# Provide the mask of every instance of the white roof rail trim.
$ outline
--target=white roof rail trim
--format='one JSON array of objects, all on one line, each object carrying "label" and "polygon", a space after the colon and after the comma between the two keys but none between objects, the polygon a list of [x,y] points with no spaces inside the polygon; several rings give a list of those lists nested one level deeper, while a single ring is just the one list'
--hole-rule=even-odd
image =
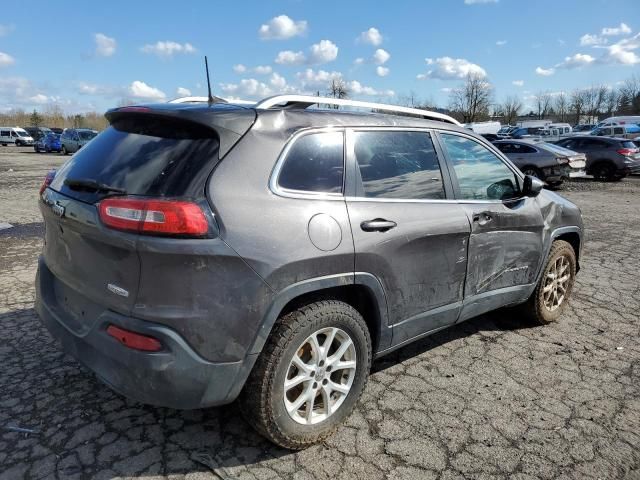
[{"label": "white roof rail trim", "polygon": [[255,104],[255,108],[260,109],[268,109],[280,105],[290,103],[306,105],[306,108],[315,104],[323,104],[364,108],[383,111],[409,114],[446,122],[459,126],[461,125],[458,121],[448,115],[437,112],[395,105],[384,104],[362,101],[305,95],[290,95],[278,95],[266,98]]},{"label": "white roof rail trim", "polygon": [[[189,96],[185,97],[181,97],[173,99],[166,103],[174,103],[178,104],[185,103],[208,103],[208,97],[202,96]],[[230,104],[243,105],[255,105],[255,101],[242,100],[238,99],[230,100],[226,99]]]}]

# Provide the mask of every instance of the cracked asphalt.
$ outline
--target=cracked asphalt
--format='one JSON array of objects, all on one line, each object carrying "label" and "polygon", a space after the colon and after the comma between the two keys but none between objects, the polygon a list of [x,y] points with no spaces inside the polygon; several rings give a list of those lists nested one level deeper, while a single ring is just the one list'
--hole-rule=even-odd
[{"label": "cracked asphalt", "polygon": [[65,355],[40,324],[33,310],[35,270],[43,229],[36,203],[37,190],[47,170],[62,164],[63,156],[30,153],[28,149],[0,148],[0,221],[15,225],[0,232],[0,479],[103,479],[126,478],[155,479],[406,479],[535,479],[640,479],[640,227],[640,178],[628,178],[619,183],[573,182],[560,191],[583,209],[587,241],[573,298],[560,323],[544,327],[526,325],[509,310],[488,314],[424,339],[374,363],[374,370],[358,408],[336,435],[323,444],[295,453],[277,448],[262,439],[241,419],[235,406],[187,412],[141,405],[113,393],[73,359]]}]

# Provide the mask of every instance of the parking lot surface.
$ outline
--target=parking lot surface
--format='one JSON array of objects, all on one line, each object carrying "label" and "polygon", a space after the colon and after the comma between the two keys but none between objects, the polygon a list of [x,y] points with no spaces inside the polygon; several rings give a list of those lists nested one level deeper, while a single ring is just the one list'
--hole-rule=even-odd
[{"label": "parking lot surface", "polygon": [[0,479],[42,478],[301,479],[403,479],[511,478],[640,479],[640,178],[629,178],[617,183],[573,182],[559,191],[583,209],[587,242],[571,304],[559,324],[543,327],[528,325],[509,311],[488,314],[424,339],[374,363],[374,370],[358,408],[336,435],[321,445],[296,453],[277,448],[262,439],[240,418],[235,406],[186,412],[140,405],[113,392],[59,348],[41,325],[33,310],[35,269],[44,231],[37,205],[37,191],[48,169],[58,167],[66,157],[11,147],[0,147],[0,221],[14,226],[0,231]]}]

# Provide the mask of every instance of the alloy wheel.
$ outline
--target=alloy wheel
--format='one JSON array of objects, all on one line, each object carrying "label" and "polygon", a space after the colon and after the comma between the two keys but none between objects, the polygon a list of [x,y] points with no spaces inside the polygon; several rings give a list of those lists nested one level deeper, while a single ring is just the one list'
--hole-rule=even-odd
[{"label": "alloy wheel", "polygon": [[347,333],[339,328],[330,327],[319,330],[312,334],[299,346],[289,364],[284,384],[284,401],[286,410],[291,418],[299,424],[308,425],[320,423],[328,418],[338,410],[350,392],[356,373],[357,362],[355,345]]},{"label": "alloy wheel", "polygon": [[562,305],[566,297],[571,274],[569,258],[560,255],[548,269],[545,276],[545,283],[543,289],[543,299],[545,307],[550,311],[554,311]]}]

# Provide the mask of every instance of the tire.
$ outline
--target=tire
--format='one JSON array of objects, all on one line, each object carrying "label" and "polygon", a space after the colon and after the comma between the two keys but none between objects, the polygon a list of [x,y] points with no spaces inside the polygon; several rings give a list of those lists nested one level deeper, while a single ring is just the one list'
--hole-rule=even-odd
[{"label": "tire", "polygon": [[17,147],[21,146],[21,142],[20,142],[16,140],[15,142],[15,146]]},{"label": "tire", "polygon": [[[362,316],[352,307],[344,302],[333,300],[322,300],[303,306],[279,318],[245,385],[239,400],[240,408],[247,422],[261,434],[277,445],[293,450],[302,449],[322,441],[331,435],[352,412],[366,384],[370,370],[372,353],[370,335]],[[285,380],[301,379],[285,390]],[[336,409],[331,412],[325,408],[325,399]],[[312,395],[313,403],[304,400],[306,391]],[[341,347],[347,350],[335,359]],[[336,369],[336,363],[342,364],[346,368]],[[333,338],[331,345],[325,345],[329,338]],[[340,390],[332,389],[331,386],[339,386]],[[320,355],[312,354],[319,349]],[[312,346],[314,336],[316,347]],[[296,403],[303,399],[296,409]]]},{"label": "tire", "polygon": [[592,173],[595,178],[599,180],[610,181],[615,180],[615,169],[611,163],[607,162],[600,162],[595,165],[592,169]]},{"label": "tire", "polygon": [[[574,285],[576,272],[576,256],[573,248],[567,241],[558,240],[553,243],[539,281],[533,293],[526,303],[521,306],[521,311],[534,322],[544,325],[557,321],[567,305]],[[559,271],[562,279],[567,271],[569,276],[564,283],[555,282],[556,275],[555,270],[557,265],[564,265],[564,270]],[[556,293],[561,295],[562,291],[559,286],[564,289],[564,294],[561,299],[553,298],[554,285],[559,285],[555,289]],[[553,309],[554,300],[559,300],[558,305]],[[550,287],[550,291],[544,292]]]},{"label": "tire", "polygon": [[63,145],[61,149],[61,153],[66,156],[67,154],[68,156],[68,152],[65,146]]},{"label": "tire", "polygon": [[544,176],[540,170],[535,167],[529,166],[525,167],[522,171],[523,174],[532,176],[539,179],[544,181]]},{"label": "tire", "polygon": [[39,153],[39,149],[35,144],[34,146],[34,151],[37,153]]}]

